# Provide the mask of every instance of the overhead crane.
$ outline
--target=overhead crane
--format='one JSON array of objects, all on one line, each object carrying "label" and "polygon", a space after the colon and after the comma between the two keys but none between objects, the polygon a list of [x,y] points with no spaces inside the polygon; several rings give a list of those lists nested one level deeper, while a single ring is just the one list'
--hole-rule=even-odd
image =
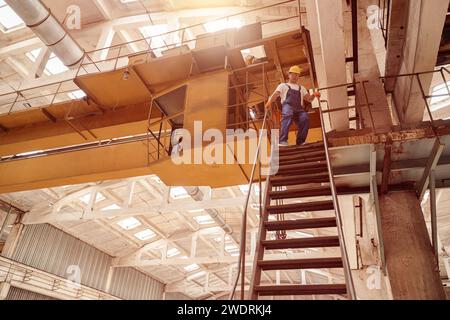
[{"label": "overhead crane", "polygon": [[[247,183],[252,164],[214,165],[175,165],[170,158],[170,136],[175,129],[184,128],[192,132],[194,121],[202,121],[203,131],[212,128],[217,129],[226,134],[227,129],[258,129],[258,119],[253,119],[260,109],[265,97],[275,88],[288,67],[294,64],[302,65],[304,70],[301,82],[307,88],[313,87],[314,73],[311,69],[311,47],[307,30],[303,29],[263,38],[261,23],[256,23],[234,30],[212,34],[197,41],[195,49],[185,46],[168,49],[158,58],[149,51],[131,54],[127,58],[129,64],[123,65],[123,57],[102,61],[85,58],[73,82],[87,95],[80,99],[54,103],[0,115],[0,124],[4,130],[0,135],[0,157],[4,158],[1,163],[0,192],[9,192],[153,174],[157,174],[167,185],[207,185],[214,188]],[[252,65],[246,64],[241,50],[261,47],[266,55],[261,61]],[[321,141],[321,132],[318,112],[311,112],[312,128],[309,141]],[[63,92],[64,83],[55,84]],[[106,64],[112,70],[101,72]],[[17,101],[11,105],[17,109]]]}]

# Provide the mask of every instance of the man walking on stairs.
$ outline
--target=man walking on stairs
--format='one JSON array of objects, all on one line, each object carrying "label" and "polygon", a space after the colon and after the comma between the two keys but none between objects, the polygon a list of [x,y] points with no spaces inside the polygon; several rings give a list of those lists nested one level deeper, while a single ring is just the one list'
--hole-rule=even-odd
[{"label": "man walking on stairs", "polygon": [[309,116],[304,107],[304,101],[312,102],[316,97],[320,99],[320,93],[318,92],[314,93],[314,95],[310,95],[306,89],[298,83],[302,69],[298,66],[292,66],[289,71],[289,78],[288,83],[283,83],[279,85],[269,100],[266,105],[266,109],[269,109],[279,96],[281,97],[282,111],[280,141],[279,146],[284,147],[289,146],[288,141],[289,129],[294,121],[298,128],[296,143],[299,146],[304,144],[307,138],[309,129]]}]

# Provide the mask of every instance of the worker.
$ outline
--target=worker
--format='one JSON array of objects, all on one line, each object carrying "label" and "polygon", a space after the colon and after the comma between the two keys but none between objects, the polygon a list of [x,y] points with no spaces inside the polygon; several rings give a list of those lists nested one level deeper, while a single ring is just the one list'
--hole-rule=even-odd
[{"label": "worker", "polygon": [[287,83],[281,83],[270,98],[266,105],[266,109],[270,109],[272,105],[278,97],[281,97],[282,113],[280,139],[279,146],[284,147],[289,146],[288,141],[289,130],[292,123],[294,121],[298,128],[296,143],[299,146],[304,144],[307,138],[309,129],[309,116],[304,107],[304,101],[312,102],[316,97],[320,99],[320,93],[316,92],[312,95],[302,86],[298,84],[298,83],[302,69],[298,66],[292,66],[289,71],[288,77],[289,79]]}]

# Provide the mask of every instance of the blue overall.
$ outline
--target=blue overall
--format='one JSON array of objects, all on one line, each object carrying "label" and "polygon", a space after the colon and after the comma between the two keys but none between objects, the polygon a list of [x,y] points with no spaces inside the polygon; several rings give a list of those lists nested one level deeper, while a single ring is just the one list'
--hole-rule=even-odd
[{"label": "blue overall", "polygon": [[297,125],[298,129],[296,144],[299,145],[303,144],[306,140],[308,134],[309,128],[309,117],[308,113],[304,111],[301,105],[301,92],[293,89],[287,84],[286,84],[289,88],[286,98],[282,105],[282,116],[281,125],[280,142],[287,142],[288,140],[289,129],[293,121]]}]

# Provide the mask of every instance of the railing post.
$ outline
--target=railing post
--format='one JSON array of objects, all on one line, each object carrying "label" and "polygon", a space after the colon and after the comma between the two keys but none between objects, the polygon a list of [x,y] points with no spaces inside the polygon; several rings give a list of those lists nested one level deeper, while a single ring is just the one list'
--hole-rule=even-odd
[{"label": "railing post", "polygon": [[375,126],[372,113],[370,106],[371,106],[369,102],[368,95],[365,85],[366,82],[368,82],[366,79],[365,81],[361,81],[362,86],[364,95],[366,102],[366,106],[369,113],[370,118],[372,126],[372,132],[376,132]]},{"label": "railing post", "polygon": [[435,131],[436,136],[438,136],[436,131],[436,127],[435,126],[434,121],[431,110],[428,100],[427,96],[425,93],[425,91],[421,80],[419,74],[416,74],[416,77],[421,91],[422,97],[425,102],[425,105],[430,118],[431,123],[434,133]]},{"label": "railing post", "polygon": [[117,68],[118,62],[120,58],[122,49],[122,46],[119,47],[118,55],[117,55],[114,67],[114,72]]},{"label": "railing post", "polygon": [[344,269],[344,274],[346,282],[347,290],[352,300],[357,299],[355,290],[349,261],[346,247],[342,216],[340,210],[336,187],[334,179],[334,175],[329,153],[328,146],[327,136],[326,136],[324,119],[320,99],[319,101],[319,107],[320,117],[322,128],[322,134],[326,158],[331,188],[332,196],[333,201],[335,210],[339,241],[340,245],[340,249],[342,257]]},{"label": "railing post", "polygon": [[[236,276],[235,281],[229,296],[229,299],[232,300],[236,291],[237,286],[240,278],[241,278],[241,299],[244,300],[245,296],[245,270],[246,240],[247,222],[248,208],[250,201],[250,197],[253,184],[253,180],[255,179],[256,170],[260,170],[260,155],[263,136],[263,129],[267,128],[269,111],[265,110],[264,118],[262,124],[258,137],[258,144],[252,167],[252,169],[249,180],[248,190],[244,207],[241,228],[241,234],[240,253],[238,263],[238,272]],[[263,74],[265,74],[265,68],[262,64]],[[260,201],[262,201],[262,197],[260,197]],[[266,95],[265,98],[266,101]]]},{"label": "railing post", "polygon": [[444,71],[443,73],[444,68],[441,68],[440,71],[441,75],[443,79],[443,81],[445,85],[449,96],[450,96],[450,89],[444,73]]},{"label": "railing post", "polygon": [[439,266],[439,264],[438,238],[437,231],[437,210],[436,205],[437,205],[436,201],[435,180],[435,171],[434,169],[430,171],[430,180],[429,184],[430,196],[430,202],[431,222],[432,244],[436,261]]},{"label": "railing post", "polygon": [[301,9],[301,0],[298,0],[298,9],[299,21],[299,25],[300,33],[304,32],[303,31],[302,28],[302,24]]},{"label": "railing post", "polygon": [[17,91],[16,96],[8,112],[9,115],[12,111],[18,99],[21,94],[20,91]]}]

